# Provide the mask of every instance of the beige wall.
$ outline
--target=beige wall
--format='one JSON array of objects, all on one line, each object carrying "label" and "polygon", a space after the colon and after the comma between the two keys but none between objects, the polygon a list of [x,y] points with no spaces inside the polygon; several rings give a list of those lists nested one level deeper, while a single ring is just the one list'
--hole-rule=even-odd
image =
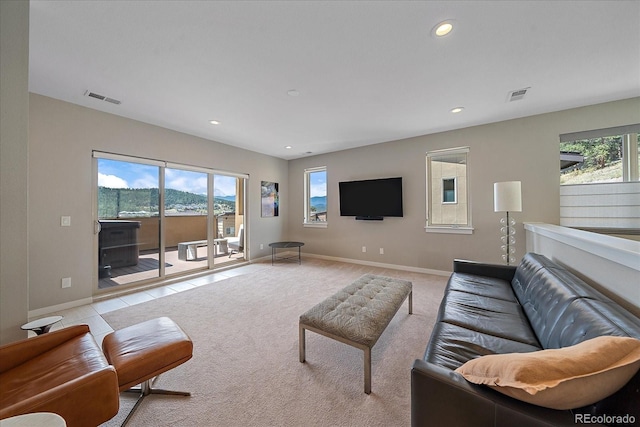
[{"label": "beige wall", "polygon": [[[501,262],[499,222],[502,213],[493,213],[493,182],[522,180],[523,212],[514,214],[517,224],[517,258],[521,257],[525,250],[524,221],[559,224],[559,134],[577,131],[635,123],[640,106],[640,97],[621,101],[602,104],[429,135],[295,160],[289,162],[289,238],[305,242],[304,252],[325,256],[427,269],[450,271],[453,258],[465,258],[489,262]],[[472,235],[425,233],[425,155],[428,151],[469,145],[468,170],[472,220],[474,231]],[[388,218],[379,222],[357,221],[350,217],[339,217],[338,181],[402,176],[404,180],[404,218]],[[303,176],[304,168],[327,166],[328,194],[328,228],[303,228]],[[367,246],[367,253],[362,253],[361,246]],[[384,255],[379,254],[380,247],[384,248]]]},{"label": "beige wall", "polygon": [[29,113],[28,109],[29,1],[0,1],[0,344],[27,337],[26,332],[21,330],[19,326],[27,321],[28,299],[28,175],[28,127]]},{"label": "beige wall", "polygon": [[[96,281],[97,242],[93,233],[93,203],[96,184],[92,164],[92,150],[96,150],[143,157],[248,174],[247,235],[250,239],[248,253],[252,259],[270,254],[268,242],[282,239],[286,231],[286,211],[274,218],[260,218],[260,180],[279,182],[284,201],[287,197],[287,161],[237,148],[75,105],[34,94],[30,94],[29,140],[30,144],[29,163],[29,261],[29,310],[61,305],[91,298]],[[61,215],[71,215],[71,227],[60,227]],[[72,288],[61,289],[62,277],[72,277]],[[262,242],[264,250],[258,249]]]}]

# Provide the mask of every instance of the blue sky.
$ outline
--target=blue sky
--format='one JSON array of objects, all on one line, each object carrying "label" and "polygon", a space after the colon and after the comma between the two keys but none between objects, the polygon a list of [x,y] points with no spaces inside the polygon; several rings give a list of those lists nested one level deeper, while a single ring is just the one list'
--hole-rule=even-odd
[{"label": "blue sky", "polygon": [[321,197],[326,196],[326,170],[321,172],[313,172],[309,174],[310,178],[310,197]]},{"label": "blue sky", "polygon": [[[104,159],[98,159],[98,185],[111,188],[158,188],[158,167],[140,164]],[[203,173],[165,168],[165,188],[191,192],[197,194],[207,194],[207,175]],[[214,191],[216,196],[234,196],[236,189],[236,178],[222,175],[214,175]]]}]

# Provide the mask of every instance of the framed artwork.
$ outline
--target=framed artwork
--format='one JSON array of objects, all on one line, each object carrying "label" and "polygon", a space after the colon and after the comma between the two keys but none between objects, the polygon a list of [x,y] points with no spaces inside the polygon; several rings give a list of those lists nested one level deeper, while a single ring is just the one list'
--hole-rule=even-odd
[{"label": "framed artwork", "polygon": [[270,217],[279,216],[279,200],[278,189],[279,185],[275,182],[263,181],[261,183],[261,217]]}]

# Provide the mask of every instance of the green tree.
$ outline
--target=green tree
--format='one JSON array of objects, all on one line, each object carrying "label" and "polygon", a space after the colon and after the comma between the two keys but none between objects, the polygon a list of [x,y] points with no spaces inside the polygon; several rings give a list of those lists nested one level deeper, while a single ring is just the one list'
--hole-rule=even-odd
[{"label": "green tree", "polygon": [[560,151],[565,152],[574,152],[583,155],[585,159],[582,164],[577,165],[575,169],[588,170],[592,170],[601,169],[609,165],[614,162],[621,160],[622,156],[622,136],[611,136],[608,137],[580,140],[569,142],[564,142],[560,144]]}]

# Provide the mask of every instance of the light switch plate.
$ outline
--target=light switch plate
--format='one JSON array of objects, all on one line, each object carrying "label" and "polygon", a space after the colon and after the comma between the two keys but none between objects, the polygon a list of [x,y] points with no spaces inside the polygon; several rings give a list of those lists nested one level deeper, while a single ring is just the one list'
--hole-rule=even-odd
[{"label": "light switch plate", "polygon": [[62,216],[61,219],[61,226],[66,227],[72,226],[71,225],[71,217],[69,216]]}]

